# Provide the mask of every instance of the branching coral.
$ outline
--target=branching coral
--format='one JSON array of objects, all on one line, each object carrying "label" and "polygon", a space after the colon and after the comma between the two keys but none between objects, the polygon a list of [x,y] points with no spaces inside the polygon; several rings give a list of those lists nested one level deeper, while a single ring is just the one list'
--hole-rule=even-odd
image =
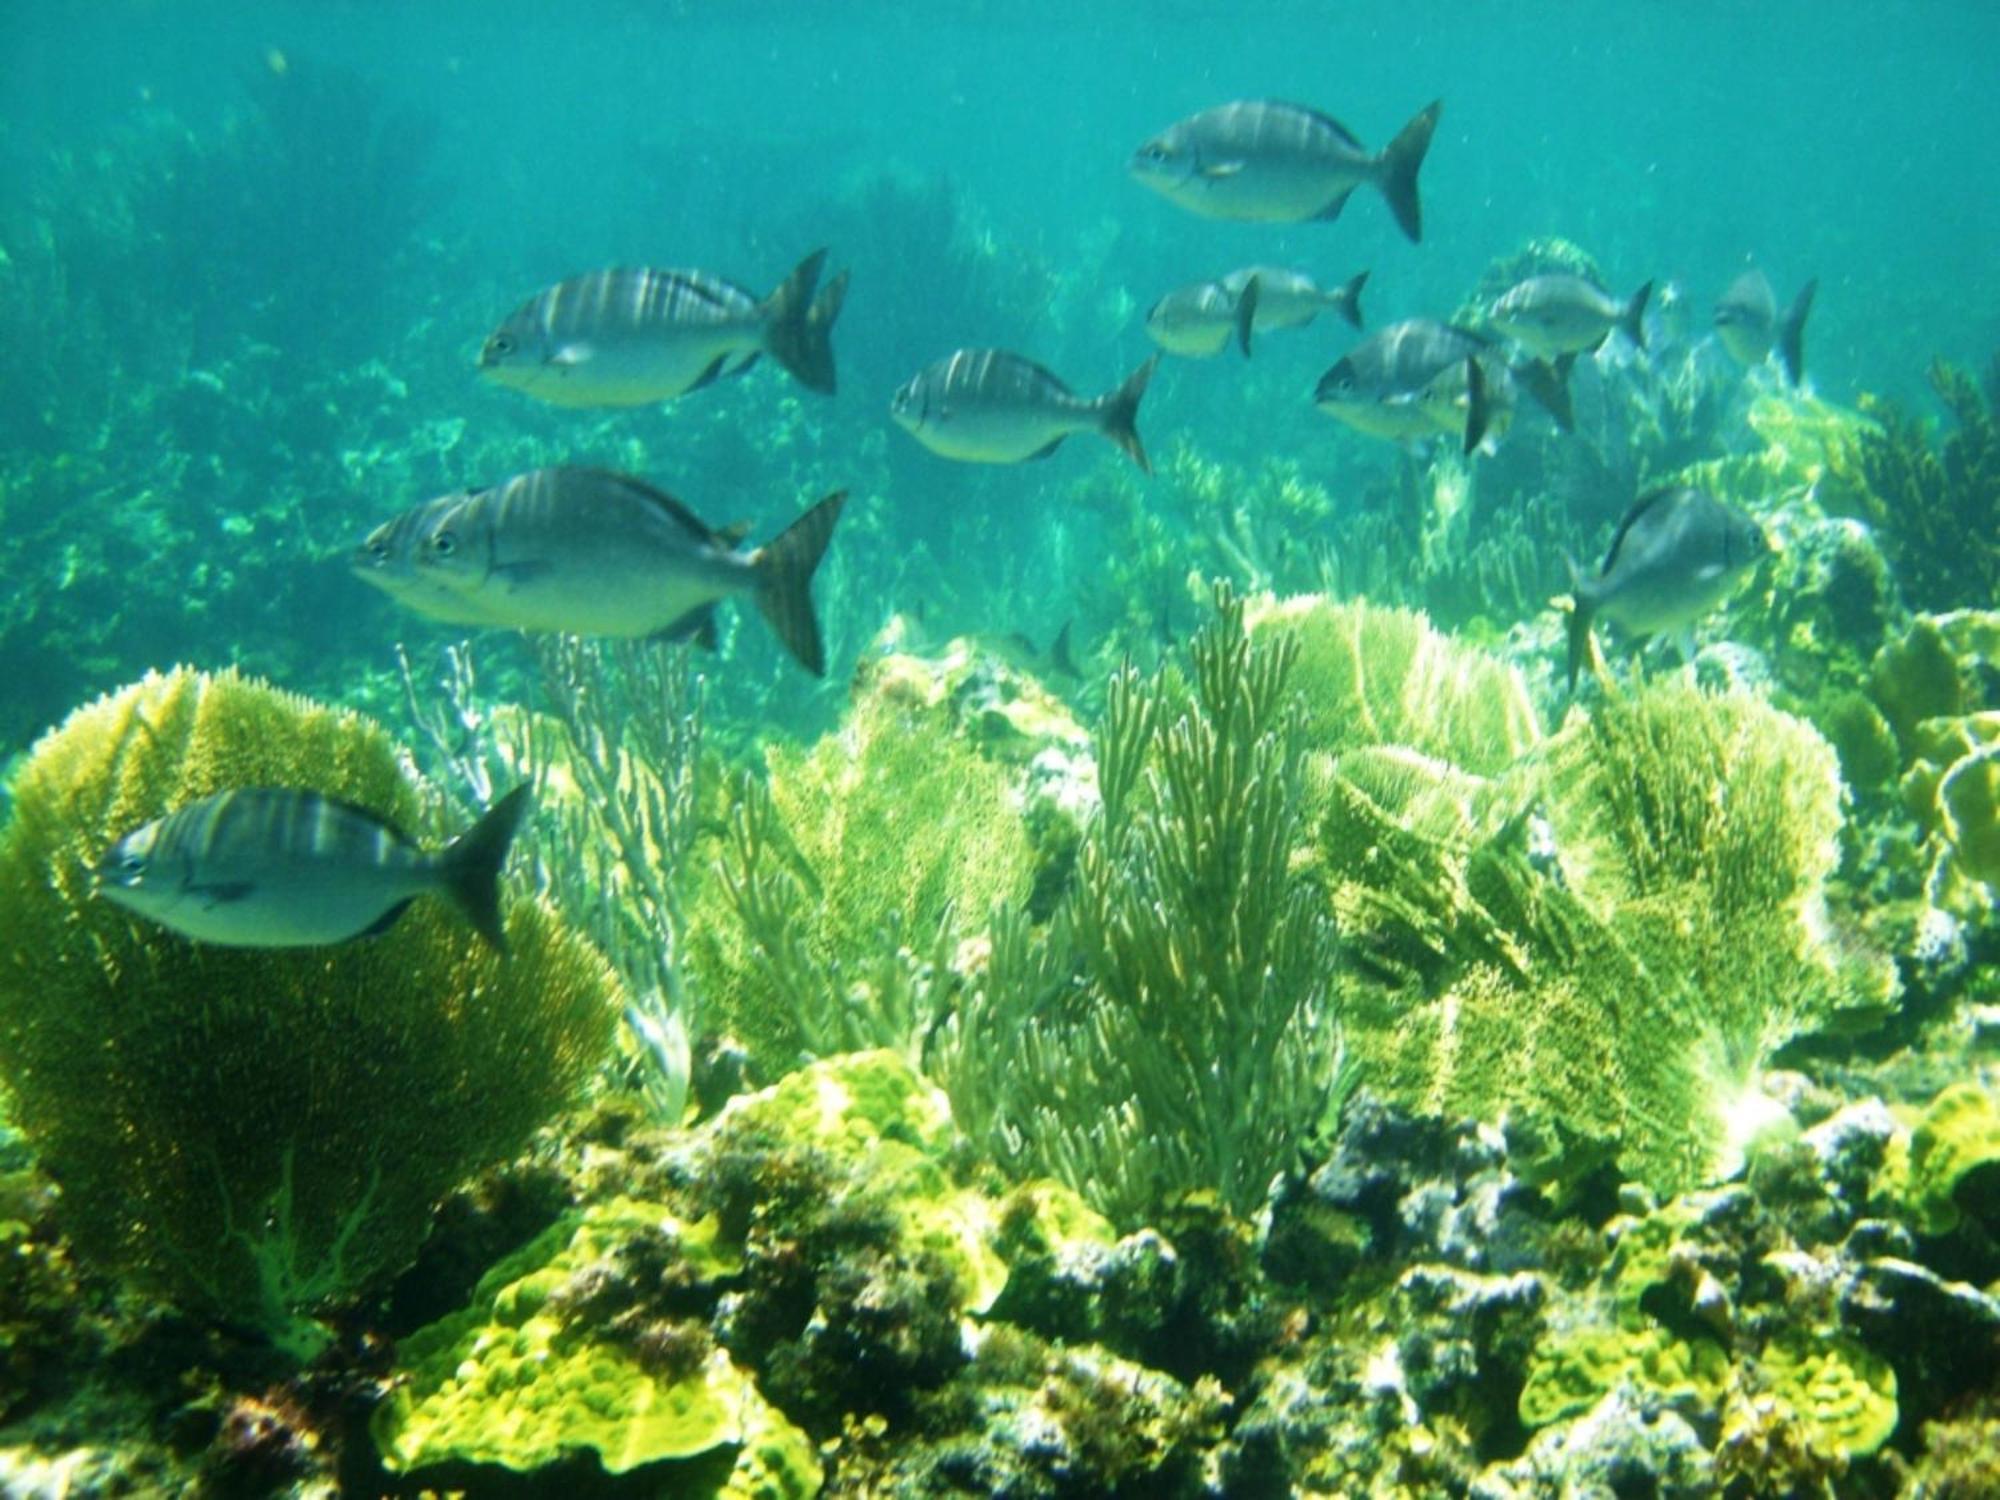
[{"label": "branching coral", "polygon": [[1294,857],[1304,837],[1300,723],[1289,694],[1297,647],[1287,639],[1253,643],[1244,632],[1242,606],[1222,590],[1219,615],[1191,648],[1190,681],[1127,670],[1113,680],[1098,750],[1103,813],[1086,833],[1072,895],[1044,933],[1017,917],[1000,923],[984,975],[942,1029],[931,1061],[967,1130],[1017,1171],[1056,1173],[1117,1220],[1136,1222],[1175,1192],[1209,1188],[1233,1211],[1250,1212],[1331,1106],[1340,1053],[1330,998],[1334,940],[1321,889]]},{"label": "branching coral", "polygon": [[[1745,1134],[1758,1128],[1756,1072],[1779,1044],[1845,1010],[1884,1006],[1892,983],[1884,965],[1850,954],[1833,933],[1821,893],[1836,861],[1840,787],[1831,752],[1807,725],[1746,698],[1711,698],[1684,686],[1660,686],[1610,703],[1537,748],[1495,708],[1506,682],[1473,670],[1421,673],[1422,655],[1364,646],[1351,659],[1372,667],[1318,709],[1346,736],[1317,768],[1317,849],[1350,963],[1341,1006],[1358,1071],[1373,1089],[1433,1112],[1511,1118],[1568,1173],[1609,1149],[1629,1173],[1665,1189],[1695,1183],[1731,1166]],[[1403,710],[1385,717],[1355,702],[1355,685]],[[1347,619],[1336,638],[1365,643],[1370,634]]]},{"label": "branching coral", "polygon": [[1931,367],[1930,380],[1955,427],[1933,450],[1920,423],[1893,403],[1863,399],[1862,407],[1880,426],[1864,432],[1839,466],[1843,487],[1857,509],[1886,539],[1905,595],[1914,608],[1938,610],[1990,604],[2000,592],[2000,415],[1969,374],[1941,361]]},{"label": "branching coral", "polygon": [[1021,776],[999,756],[988,757],[984,714],[963,718],[971,701],[958,674],[907,656],[874,661],[842,727],[806,752],[775,745],[767,751],[768,778],[742,777],[714,863],[714,877],[694,897],[688,944],[689,982],[705,1018],[733,1029],[761,1066],[780,1072],[803,1057],[879,1045],[916,1051],[934,1019],[955,947],[983,927],[994,905],[1026,896],[1034,878],[1037,855],[1024,818]]},{"label": "branching coral", "polygon": [[197,944],[90,897],[88,867],[114,837],[189,800],[232,785],[290,785],[342,796],[436,842],[436,797],[407,777],[388,738],[373,723],[239,678],[176,670],[81,709],[41,743],[16,777],[13,818],[0,841],[0,915],[11,938],[0,961],[0,1052],[16,1121],[63,1194],[66,1226],[85,1253],[209,1315],[257,1323],[279,1338],[309,1343],[313,1332],[293,1315],[355,1294],[411,1256],[425,1232],[432,1204],[468,1172],[513,1149],[572,1094],[604,1054],[614,1015],[614,983],[601,957],[538,902],[514,902],[507,915],[508,956],[495,956],[451,913],[421,900],[387,935],[326,950],[220,949]]}]

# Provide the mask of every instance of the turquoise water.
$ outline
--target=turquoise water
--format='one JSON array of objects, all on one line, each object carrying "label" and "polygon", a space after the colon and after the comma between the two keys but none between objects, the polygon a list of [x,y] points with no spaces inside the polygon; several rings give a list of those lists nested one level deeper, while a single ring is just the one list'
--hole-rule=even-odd
[{"label": "turquoise water", "polygon": [[[1093,538],[1057,493],[1112,459],[1085,441],[1045,465],[989,472],[956,468],[920,451],[885,421],[887,395],[917,367],[963,344],[999,344],[1039,358],[1081,391],[1106,390],[1150,351],[1141,318],[1162,291],[1254,259],[1299,266],[1329,285],[1367,268],[1369,324],[1458,308],[1489,263],[1541,235],[1574,240],[1621,294],[1646,279],[1683,281],[1697,321],[1740,268],[1765,267],[1783,301],[1810,275],[1822,284],[1807,340],[1813,385],[1838,402],[1866,389],[1919,400],[1932,356],[1979,368],[2000,334],[1990,60],[2000,21],[1982,5],[1534,7],[1530,13],[1433,5],[1311,7],[879,6],[213,6],[155,4],[12,8],[0,92],[0,242],[7,250],[0,413],[13,461],[5,558],[13,589],[0,651],[18,685],[0,734],[16,746],[78,698],[161,661],[238,659],[302,686],[333,687],[382,668],[387,641],[410,625],[343,576],[337,559],[359,530],[427,494],[553,460],[636,467],[710,517],[772,523],[819,483],[862,489],[878,539],[846,538],[854,585],[832,628],[851,655],[892,608],[942,608],[934,627],[1050,630],[1091,604]],[[664,410],[563,414],[480,384],[470,366],[484,333],[541,285],[619,261],[707,267],[762,290],[819,243],[854,277],[838,336],[839,399],[802,403],[811,430],[774,454],[771,423],[796,390],[770,370]],[[1188,216],[1127,180],[1123,163],[1138,141],[1197,107],[1259,94],[1318,105],[1376,146],[1433,97],[1445,110],[1422,180],[1426,240],[1411,246],[1365,189],[1335,225],[1221,225]],[[1305,397],[1348,333],[1326,318],[1305,334],[1271,338],[1256,362],[1168,363],[1143,411],[1149,444],[1250,463],[1275,454],[1349,489],[1394,470],[1396,455],[1324,420]],[[1031,567],[1068,511],[1062,568]]]},{"label": "turquoise water", "polygon": [[[2000,1327],[2000,840],[1995,532],[2000,532],[2000,7],[1981,3],[1284,4],[68,2],[0,11],[0,923],[0,997],[0,1376],[0,1495],[69,1493],[411,1494],[431,1483],[472,1494],[647,1495],[723,1463],[614,1472],[611,1436],[550,1452],[454,1449],[396,1402],[460,1358],[415,1335],[456,1309],[553,1308],[581,1350],[664,1381],[720,1354],[841,1494],[1424,1494],[1941,1494],[1995,1494],[1992,1329]],[[183,744],[183,678],[100,721],[27,752],[79,705],[176,664],[246,673],[376,718],[437,786],[420,842],[433,849],[534,764],[545,794],[510,871],[506,969],[426,893],[388,936],[301,952],[216,952],[106,908],[83,877]],[[1526,400],[1488,454],[1366,437],[1314,408],[1315,382],[1364,336],[1332,314],[1207,360],[1163,358],[1137,416],[1154,474],[1086,431],[1034,463],[952,463],[890,420],[897,388],[960,347],[1012,349],[1094,397],[1154,356],[1145,314],[1170,289],[1261,261],[1365,286],[1366,332],[1414,316],[1469,321],[1529,270],[1587,264],[1616,297],[1655,285],[1646,353],[1615,335],[1573,371],[1574,434]],[[628,472],[760,544],[836,489],[849,496],[813,588],[828,670],[804,672],[745,598],[723,605],[715,652],[593,652],[421,617],[353,575],[363,537],[424,500],[553,464]],[[849,283],[829,397],[776,367],[632,409],[552,407],[478,376],[487,336],[542,288],[615,264],[702,268],[764,295],[818,247]],[[1336,223],[1212,223],[1130,178],[1133,148],[1195,110],[1261,96],[1324,109],[1373,149],[1439,99],[1415,245],[1365,185]],[[1613,543],[1635,499],[1663,483],[1711,488],[1778,545],[1694,625],[1700,672],[1605,608],[1606,671],[1581,675],[1557,600]],[[1784,304],[1816,277],[1803,390],[1728,360],[1708,330],[1715,298],[1756,267]],[[629,1023],[607,1064],[610,981],[525,915],[530,881],[613,958]],[[383,742],[315,787],[424,816]],[[295,712],[212,683],[217,738],[267,721],[282,763]],[[624,714],[588,746],[503,706]]]}]

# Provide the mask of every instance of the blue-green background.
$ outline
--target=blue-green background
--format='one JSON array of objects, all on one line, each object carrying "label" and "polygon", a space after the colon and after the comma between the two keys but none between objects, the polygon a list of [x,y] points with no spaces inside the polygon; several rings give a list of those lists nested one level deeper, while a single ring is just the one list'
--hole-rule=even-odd
[{"label": "blue-green background", "polygon": [[[1781,296],[1821,278],[1808,344],[1813,385],[1838,402],[1870,389],[1921,404],[1934,355],[1982,368],[2000,340],[2000,203],[1991,142],[2000,138],[2000,8],[1978,3],[1126,5],[139,3],[9,5],[0,23],[0,683],[0,753],[16,748],[73,703],[155,664],[241,662],[299,688],[383,700],[398,637],[423,657],[448,639],[347,577],[340,552],[377,520],[433,492],[564,459],[636,468],[718,522],[744,517],[764,536],[822,488],[857,490],[821,588],[836,665],[825,688],[798,680],[753,622],[729,642],[718,672],[766,684],[744,709],[806,728],[832,711],[846,665],[893,609],[919,612],[930,630],[1050,631],[1096,611],[1117,529],[1093,524],[1072,497],[1100,471],[1124,483],[1113,449],[1081,438],[1048,463],[977,471],[936,460],[887,422],[889,392],[920,365],[963,344],[1005,344],[1044,361],[1082,390],[1106,389],[1149,352],[1142,313],[1166,288],[1256,259],[1292,263],[1331,283],[1367,267],[1370,323],[1457,307],[1490,263],[1535,236],[1565,236],[1594,254],[1614,288],[1681,278],[1700,314],[1743,266],[1764,267]],[[837,337],[842,390],[821,402],[770,369],[663,409],[560,412],[477,382],[471,361],[491,325],[546,282],[607,263],[705,266],[763,290],[822,242],[854,278]],[[1124,159],[1145,136],[1194,109],[1251,95],[1296,99],[1330,111],[1375,146],[1433,97],[1445,111],[1423,178],[1426,240],[1409,245],[1366,191],[1336,225],[1225,225],[1191,218],[1127,180]],[[1401,460],[1313,411],[1312,380],[1352,339],[1330,318],[1240,360],[1166,364],[1141,418],[1156,459],[1179,442],[1239,465],[1279,454],[1340,493],[1385,481]]]}]

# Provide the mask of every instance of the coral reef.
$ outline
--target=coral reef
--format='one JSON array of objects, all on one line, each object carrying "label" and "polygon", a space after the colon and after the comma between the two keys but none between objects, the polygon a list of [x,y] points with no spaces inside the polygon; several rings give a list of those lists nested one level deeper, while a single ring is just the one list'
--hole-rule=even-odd
[{"label": "coral reef", "polygon": [[42,1167],[63,1190],[64,1224],[84,1254],[209,1316],[257,1324],[283,1343],[310,1346],[317,1336],[299,1314],[354,1296],[412,1257],[436,1201],[466,1173],[510,1151],[571,1096],[603,1056],[615,1012],[612,980],[600,957],[541,904],[516,901],[507,912],[508,957],[493,954],[454,916],[422,901],[386,936],[329,950],[212,949],[91,899],[89,867],[112,838],[186,801],[232,785],[291,785],[338,795],[416,831],[434,830],[433,805],[400,768],[394,746],[374,724],[232,675],[176,670],[81,709],[38,746],[16,776],[13,817],[0,841],[0,912],[14,938],[0,967],[0,1053],[15,1119]]},{"label": "coral reef", "polygon": [[931,659],[893,652],[866,662],[842,727],[806,751],[771,745],[764,779],[747,774],[737,783],[725,833],[706,856],[717,868],[692,899],[686,957],[689,991],[703,1020],[732,1031],[772,1076],[808,1057],[881,1044],[916,1049],[933,1023],[958,945],[981,930],[996,904],[1026,898],[1048,858],[1066,863],[1075,821],[1038,794],[1030,814],[1034,749],[1081,752],[1088,744],[1072,719],[1027,677],[964,642]]},{"label": "coral reef", "polygon": [[1922,424],[1897,405],[1864,397],[1861,410],[1874,421],[1836,461],[1839,500],[1878,529],[1885,539],[1906,599],[1917,609],[1937,611],[1990,604],[2000,590],[2000,442],[2000,416],[1970,374],[1940,361],[1930,369],[1930,383],[1952,419],[1953,429],[1934,450]]},{"label": "coral reef", "polygon": [[1018,1175],[1055,1174],[1123,1225],[1139,1224],[1177,1193],[1211,1189],[1233,1213],[1250,1213],[1332,1104],[1341,1055],[1331,1004],[1333,937],[1321,890],[1292,857],[1303,840],[1302,728],[1289,685],[1298,647],[1284,636],[1253,642],[1245,631],[1243,605],[1219,589],[1217,617],[1192,644],[1187,682],[1163,672],[1148,680],[1129,667],[1113,679],[1097,753],[1103,811],[1086,831],[1070,896],[1042,931],[1017,912],[997,923],[985,968],[940,1030],[929,1061],[969,1133]]}]

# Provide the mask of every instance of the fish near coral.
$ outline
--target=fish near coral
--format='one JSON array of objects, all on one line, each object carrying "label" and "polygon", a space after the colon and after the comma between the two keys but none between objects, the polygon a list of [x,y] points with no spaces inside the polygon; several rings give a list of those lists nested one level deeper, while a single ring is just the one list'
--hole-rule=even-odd
[{"label": "fish near coral", "polygon": [[1315,389],[1315,404],[1329,415],[1366,434],[1409,444],[1437,435],[1459,435],[1468,454],[1507,430],[1517,405],[1517,388],[1525,387],[1542,402],[1563,431],[1571,427],[1566,388],[1543,366],[1510,367],[1489,340],[1476,332],[1425,319],[1413,319],[1386,326],[1358,345],[1325,372]]},{"label": "fish near coral", "polygon": [[1722,602],[1771,552],[1769,539],[1756,519],[1697,489],[1668,485],[1641,496],[1623,518],[1598,574],[1585,578],[1570,561],[1575,601],[1569,618],[1566,680],[1571,691],[1588,650],[1590,624],[1600,616],[1637,635],[1674,632],[1686,660],[1693,662],[1692,623]]},{"label": "fish near coral", "polygon": [[453,903],[489,944],[504,951],[498,881],[509,847],[531,800],[525,784],[502,797],[470,830],[438,853],[423,851],[377,813],[306,790],[251,788],[225,791],[191,803],[119,837],[93,870],[97,892],[108,900],[199,941],[223,946],[271,948],[328,945],[388,930],[419,894],[438,894]]},{"label": "fish near coral", "polygon": [[1780,317],[1770,282],[1762,271],[1753,269],[1738,276],[1718,301],[1714,311],[1714,323],[1718,339],[1731,356],[1745,366],[1761,365],[1776,344],[1787,379],[1796,387],[1803,375],[1803,329],[1816,293],[1817,279],[1809,280]]},{"label": "fish near coral", "polygon": [[714,605],[728,595],[748,593],[787,649],[814,675],[824,674],[824,648],[810,593],[810,583],[845,503],[845,491],[826,496],[764,547],[740,551],[741,529],[714,530],[671,496],[629,476],[587,468],[559,467],[530,471],[485,489],[433,499],[376,528],[350,559],[357,575],[417,612],[446,622],[590,635],[687,639],[714,645]]},{"label": "fish near coral", "polygon": [[614,268],[572,277],[534,296],[487,338],[480,357],[481,376],[551,404],[573,407],[644,405],[674,398],[748,369],[767,352],[808,389],[832,395],[837,384],[829,334],[845,300],[846,271],[814,294],[827,251],[819,249],[802,261],[776,290],[761,299],[740,285],[701,270]]},{"label": "fish near coral", "polygon": [[1134,371],[1118,389],[1092,399],[1078,397],[1055,375],[1037,363],[1002,349],[962,349],[920,371],[894,394],[890,416],[923,445],[942,456],[968,462],[1012,463],[1049,456],[1074,432],[1096,432],[1115,444],[1147,474],[1152,470],[1136,428],[1136,413],[1159,360],[1157,354]]},{"label": "fish near coral", "polygon": [[1205,110],[1173,124],[1137,149],[1127,168],[1140,183],[1183,208],[1206,218],[1244,221],[1297,222],[1337,219],[1355,187],[1368,182],[1380,191],[1405,235],[1414,243],[1422,237],[1417,178],[1442,108],[1436,101],[1414,116],[1383,151],[1372,153],[1340,122],[1314,109],[1278,101],[1240,101]]},{"label": "fish near coral", "polygon": [[1638,349],[1646,348],[1643,315],[1654,285],[1649,281],[1622,303],[1582,276],[1558,274],[1531,277],[1514,286],[1495,301],[1488,316],[1493,325],[1540,360],[1552,361],[1597,348],[1614,328],[1621,329]]}]

